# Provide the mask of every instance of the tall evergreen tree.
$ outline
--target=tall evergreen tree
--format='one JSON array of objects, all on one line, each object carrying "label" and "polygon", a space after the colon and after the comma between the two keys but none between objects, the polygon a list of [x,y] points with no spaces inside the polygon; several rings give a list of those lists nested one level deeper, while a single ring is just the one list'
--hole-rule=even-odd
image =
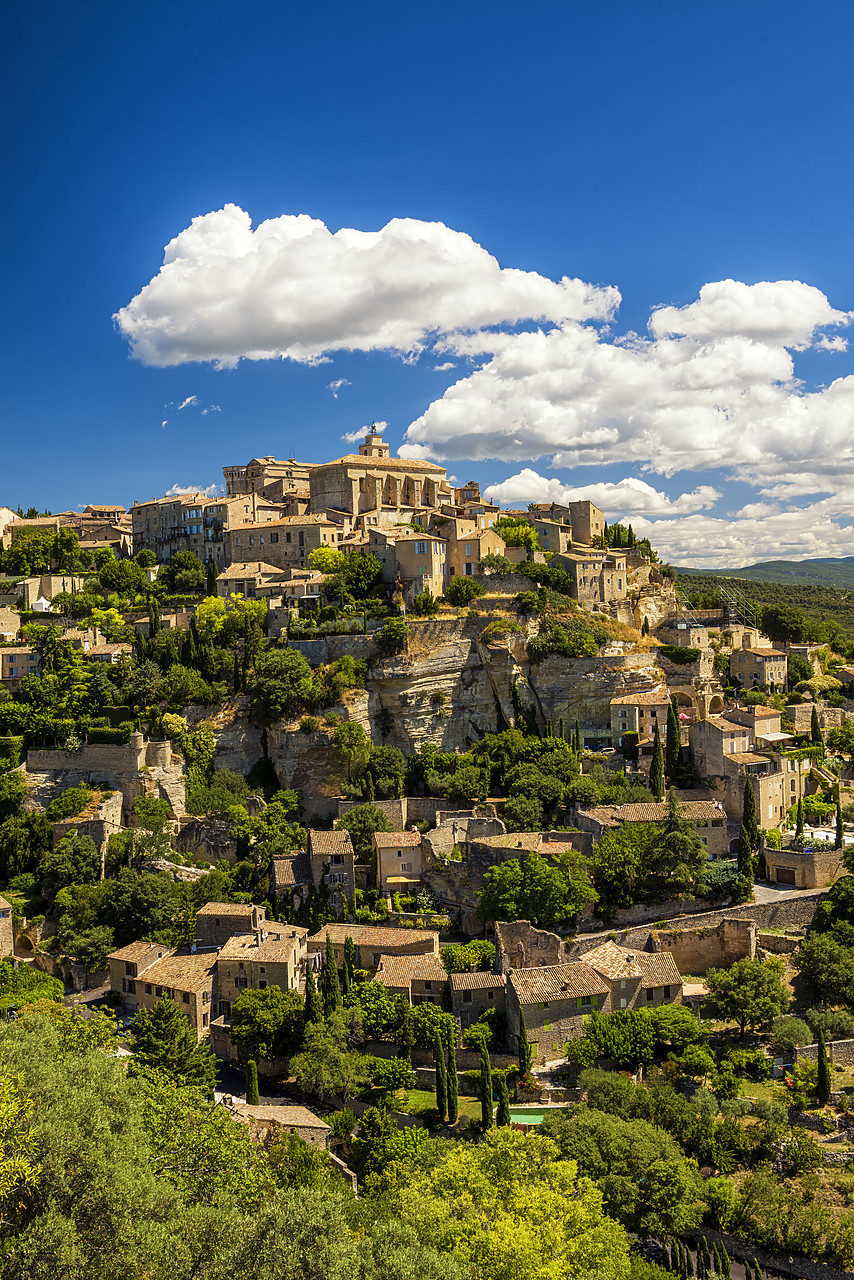
[{"label": "tall evergreen tree", "polygon": [[411,1007],[406,1003],[402,1009],[399,1026],[396,1035],[398,1046],[398,1056],[402,1059],[411,1063],[411,1056],[415,1041]]},{"label": "tall evergreen tree", "polygon": [[669,781],[671,786],[675,784],[679,776],[681,760],[681,730],[675,703],[672,699],[668,707],[668,711],[665,748],[665,774]]},{"label": "tall evergreen tree", "polygon": [[844,829],[840,799],[837,799],[836,810],[836,821],[835,844],[835,850],[841,850],[844,848]]},{"label": "tall evergreen tree", "polygon": [[255,1106],[259,1105],[259,1094],[257,1065],[254,1059],[248,1062],[246,1073],[246,1104]]},{"label": "tall evergreen tree", "polygon": [[321,976],[321,987],[324,1015],[327,1017],[343,1006],[337,964],[334,949],[330,935],[326,934],[326,952],[324,964]]},{"label": "tall evergreen tree", "polygon": [[344,941],[344,970],[347,972],[350,985],[355,981],[356,959],[356,950],[354,940],[349,934]]},{"label": "tall evergreen tree", "polygon": [[820,1106],[824,1106],[828,1103],[831,1091],[831,1068],[828,1058],[823,1030],[820,1029],[818,1035],[818,1071],[816,1091],[816,1096]]},{"label": "tall evergreen tree", "polygon": [[499,1099],[496,1117],[496,1125],[500,1127],[510,1126],[511,1120],[509,1093],[507,1083],[506,1074],[502,1071],[499,1078]]},{"label": "tall evergreen tree", "polygon": [[481,1041],[480,1052],[480,1087],[482,1126],[484,1131],[492,1128],[494,1124],[493,1105],[492,1072],[490,1059],[485,1043]]},{"label": "tall evergreen tree", "polygon": [[581,750],[581,734],[579,721],[577,718],[575,722],[574,739],[574,748],[577,754],[580,754]]},{"label": "tall evergreen tree", "polygon": [[319,1023],[323,1021],[323,1002],[317,988],[312,970],[310,966],[306,970],[305,989],[305,1023]]},{"label": "tall evergreen tree", "polygon": [[650,627],[648,618],[645,614],[643,621],[641,631],[642,636],[648,636],[650,633]]},{"label": "tall evergreen tree", "polygon": [[664,784],[664,760],[658,724],[656,719],[654,734],[652,759],[649,777],[650,789],[658,802],[663,798]]},{"label": "tall evergreen tree", "polygon": [[817,706],[813,703],[811,718],[810,738],[812,743],[823,747],[823,739],[820,726]]},{"label": "tall evergreen tree", "polygon": [[440,1122],[444,1122],[448,1109],[447,1086],[447,1077],[444,1046],[440,1032],[437,1031],[434,1040],[434,1050],[435,1084],[436,1104]]},{"label": "tall evergreen tree", "polygon": [[447,1103],[448,1123],[452,1125],[457,1122],[459,1110],[458,1096],[459,1092],[459,1086],[454,1039],[452,1034],[448,1046],[447,1073]]},{"label": "tall evergreen tree", "polygon": [[559,735],[561,740],[565,740],[565,732],[564,719],[562,716],[559,721]]},{"label": "tall evergreen tree", "polygon": [[752,853],[749,836],[743,823],[739,829],[738,846],[738,859],[737,864],[739,876],[746,877],[752,881],[753,877],[753,870]]},{"label": "tall evergreen tree", "polygon": [[206,569],[206,575],[205,596],[212,597],[216,595],[216,580],[217,574],[215,562],[212,559],[207,562]]},{"label": "tall evergreen tree", "polygon": [[524,1013],[520,1007],[519,1013],[518,1054],[519,1069],[521,1076],[526,1077],[530,1071],[533,1049],[528,1039],[527,1034]]},{"label": "tall evergreen tree", "polygon": [[747,832],[752,849],[756,850],[760,846],[761,835],[757,819],[754,793],[750,780],[746,779],[744,783],[742,824]]},{"label": "tall evergreen tree", "polygon": [[802,799],[799,797],[797,804],[797,809],[795,835],[796,840],[803,838],[804,830],[804,820]]},{"label": "tall evergreen tree", "polygon": [[211,1097],[216,1084],[216,1062],[207,1039],[199,1041],[187,1018],[168,996],[164,996],[149,1010],[141,1008],[134,1017],[131,1034],[135,1062],[162,1071],[178,1084],[198,1087]]},{"label": "tall evergreen tree", "polygon": [[159,604],[156,598],[152,598],[149,608],[149,638],[153,638],[161,629],[161,618]]}]

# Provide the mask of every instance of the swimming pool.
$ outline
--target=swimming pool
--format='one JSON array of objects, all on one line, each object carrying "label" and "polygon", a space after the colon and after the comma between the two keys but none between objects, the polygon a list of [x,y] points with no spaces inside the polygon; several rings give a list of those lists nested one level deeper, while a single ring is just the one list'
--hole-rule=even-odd
[{"label": "swimming pool", "polygon": [[514,1110],[512,1107],[510,1113],[512,1123],[522,1123],[534,1125],[542,1123],[545,1113],[544,1111],[530,1110],[526,1109],[522,1110]]}]

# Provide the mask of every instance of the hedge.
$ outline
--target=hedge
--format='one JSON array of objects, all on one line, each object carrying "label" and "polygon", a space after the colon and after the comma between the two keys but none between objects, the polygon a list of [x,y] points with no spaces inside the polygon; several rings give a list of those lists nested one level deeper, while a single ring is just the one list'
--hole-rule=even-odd
[{"label": "hedge", "polygon": [[697,661],[701,655],[701,649],[667,645],[663,645],[658,648],[658,653],[669,661],[676,665],[689,665]]}]

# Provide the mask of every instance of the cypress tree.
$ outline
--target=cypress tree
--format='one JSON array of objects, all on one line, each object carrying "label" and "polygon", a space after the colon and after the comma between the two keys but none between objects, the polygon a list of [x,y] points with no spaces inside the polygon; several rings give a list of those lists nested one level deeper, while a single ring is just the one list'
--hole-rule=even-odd
[{"label": "cypress tree", "polygon": [[818,715],[817,706],[813,703],[811,718],[810,738],[812,743],[823,747],[823,740]]},{"label": "cypress tree", "polygon": [[216,567],[213,560],[209,560],[206,567],[206,581],[205,592],[206,596],[211,597],[216,595]]},{"label": "cypress tree", "polygon": [[453,1036],[450,1036],[448,1048],[447,1071],[447,1105],[448,1123],[454,1125],[458,1120],[458,1101],[459,1085]]},{"label": "cypress tree", "polygon": [[323,1019],[323,1006],[320,994],[317,989],[312,969],[308,967],[306,972],[305,987],[305,1023],[320,1023]]},{"label": "cypress tree", "polygon": [[749,837],[743,823],[740,828],[738,842],[738,860],[737,864],[739,876],[744,876],[748,878],[752,881],[753,877],[753,871],[752,854]]},{"label": "cypress tree", "polygon": [[480,1050],[480,1083],[482,1126],[484,1131],[491,1129],[494,1123],[493,1106],[492,1074],[490,1059],[485,1043],[481,1043]]},{"label": "cypress tree", "polygon": [[581,738],[580,725],[577,718],[575,722],[574,741],[574,746],[576,753],[580,753],[581,749]]},{"label": "cypress tree", "polygon": [[691,1253],[690,1248],[686,1247],[685,1252],[685,1274],[688,1280],[693,1280],[695,1273],[692,1254]]},{"label": "cypress tree", "polygon": [[341,989],[342,997],[349,994],[351,986],[348,966],[345,958],[345,962],[341,972]]},{"label": "cypress tree", "polygon": [[447,1078],[444,1049],[441,1035],[437,1030],[434,1041],[435,1090],[436,1098],[436,1104],[440,1121],[444,1121],[448,1111],[447,1088]]},{"label": "cypress tree", "polygon": [[398,1056],[411,1064],[411,1056],[415,1041],[411,1008],[407,1003],[403,1008],[397,1033],[398,1051]]},{"label": "cypress tree", "polygon": [[506,1076],[505,1072],[501,1072],[499,1079],[499,1100],[496,1118],[496,1125],[500,1127],[510,1126],[511,1121],[509,1095]]},{"label": "cypress tree", "polygon": [[836,822],[835,845],[835,850],[842,850],[844,847],[844,828],[840,800],[837,798],[836,811]]},{"label": "cypress tree", "polygon": [[831,1087],[831,1068],[828,1058],[823,1030],[819,1030],[818,1037],[818,1070],[816,1094],[819,1105],[824,1106],[829,1102]]},{"label": "cypress tree", "polygon": [[716,1275],[722,1277],[725,1275],[724,1265],[719,1251],[717,1243],[713,1243],[713,1265]]},{"label": "cypress tree", "polygon": [[257,1065],[254,1059],[248,1062],[246,1074],[246,1101],[247,1105],[259,1105],[259,1095]]},{"label": "cypress tree", "polygon": [[648,636],[650,633],[650,629],[648,617],[644,615],[641,631],[641,636]]},{"label": "cypress tree", "polygon": [[731,1261],[725,1246],[721,1245],[719,1253],[723,1268],[723,1273],[728,1280],[730,1280],[731,1274]]},{"label": "cypress tree", "polygon": [[151,602],[149,610],[149,638],[151,638],[161,630],[161,620],[159,603],[155,597]]},{"label": "cypress tree", "polygon": [[336,1010],[342,1008],[342,999],[336,959],[333,945],[329,934],[327,932],[326,941],[326,955],[321,977],[321,987],[324,1015],[327,1017]]},{"label": "cypress tree", "polygon": [[797,804],[797,813],[796,820],[795,839],[802,839],[804,831],[804,820],[802,799],[799,797]]},{"label": "cypress tree", "polygon": [[527,1076],[530,1070],[532,1058],[533,1050],[527,1037],[526,1027],[523,1010],[520,1007],[519,1016],[518,1049],[518,1056],[519,1068],[521,1076]]},{"label": "cypress tree", "polygon": [[672,700],[668,707],[665,747],[665,773],[672,786],[679,775],[681,759],[681,731],[675,705]]},{"label": "cypress tree", "polygon": [[746,778],[744,786],[742,824],[747,832],[752,849],[758,849],[761,837],[757,819],[754,793],[750,781]]},{"label": "cypress tree", "polygon": [[653,753],[649,777],[650,789],[658,802],[663,799],[664,779],[664,760],[658,724],[656,719],[653,746]]},{"label": "cypress tree", "polygon": [[565,740],[565,733],[564,718],[560,716],[559,725],[559,735],[561,740]]},{"label": "cypress tree", "polygon": [[344,969],[348,976],[348,980],[350,985],[355,981],[356,959],[356,953],[355,944],[353,938],[348,935],[344,941]]}]

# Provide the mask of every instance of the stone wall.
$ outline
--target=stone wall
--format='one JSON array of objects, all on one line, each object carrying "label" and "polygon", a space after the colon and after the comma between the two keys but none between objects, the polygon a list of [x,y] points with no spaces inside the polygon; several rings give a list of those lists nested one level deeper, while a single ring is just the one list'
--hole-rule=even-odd
[{"label": "stone wall", "polygon": [[[850,1069],[854,1064],[854,1040],[829,1041],[826,1046],[829,1059],[832,1065],[838,1069]],[[796,1050],[796,1061],[805,1059],[816,1061],[818,1057],[818,1044],[799,1046]]]},{"label": "stone wall", "polygon": [[755,958],[757,945],[757,928],[754,921],[725,918],[714,927],[675,929],[668,931],[652,930],[647,944],[653,952],[667,952],[672,956],[680,973],[703,975],[708,969],[728,967],[742,958]]},{"label": "stone wall", "polygon": [[757,936],[757,947],[763,951],[775,954],[791,954],[796,950],[802,940],[800,936],[783,935],[764,932],[759,932]]},{"label": "stone wall", "polygon": [[89,744],[74,752],[58,750],[30,750],[27,759],[28,772],[70,772],[105,776],[137,772],[145,763],[145,751],[132,744],[117,745],[113,744]]},{"label": "stone wall", "polygon": [[378,655],[378,649],[373,635],[357,634],[353,635],[330,635],[311,640],[288,640],[288,647],[302,653],[312,667],[323,665],[336,661],[343,656],[351,656],[355,659],[370,661]]},{"label": "stone wall", "polygon": [[[404,797],[399,799],[375,800],[370,802],[384,814],[396,832],[407,829],[413,824],[425,821],[435,825],[444,822],[462,821],[474,818],[496,818],[495,806],[491,804],[480,805],[477,809],[447,810],[448,801],[441,797]],[[342,817],[352,809],[366,802],[340,799],[338,803],[338,818]]]}]

